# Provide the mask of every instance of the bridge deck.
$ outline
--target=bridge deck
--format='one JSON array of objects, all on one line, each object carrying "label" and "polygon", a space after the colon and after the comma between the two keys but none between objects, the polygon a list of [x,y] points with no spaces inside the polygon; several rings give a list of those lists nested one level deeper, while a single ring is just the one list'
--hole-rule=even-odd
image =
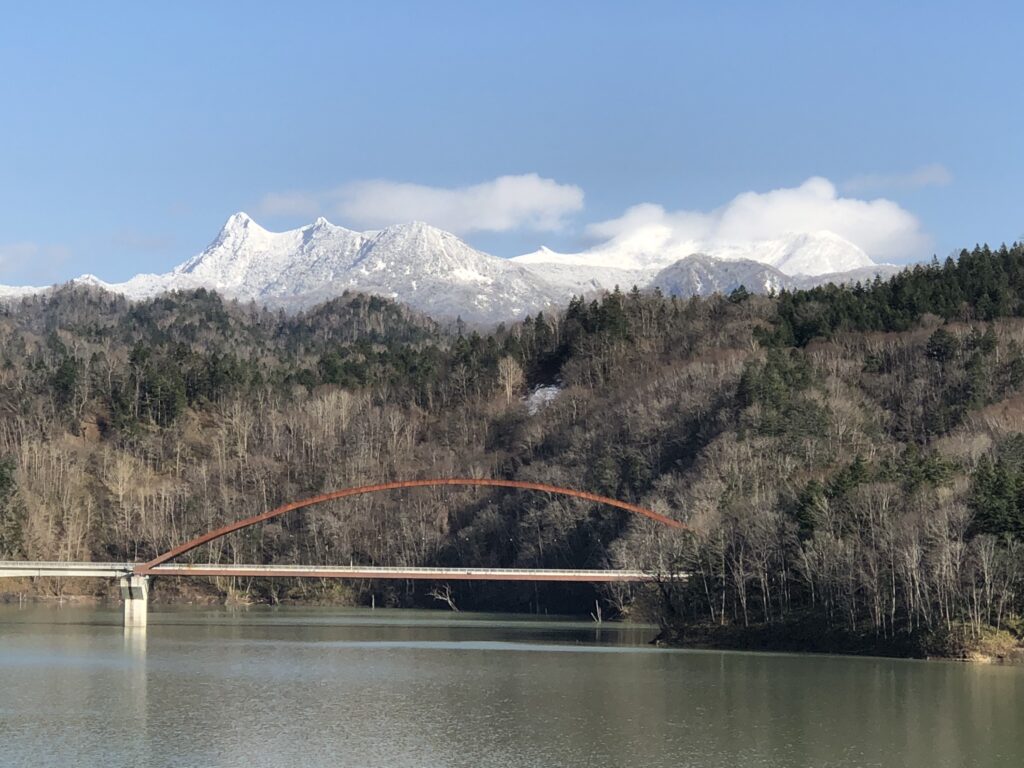
[{"label": "bridge deck", "polygon": [[335,566],[276,565],[272,566],[248,565],[165,564],[152,569],[152,575],[199,576],[236,576],[314,578],[416,580],[450,581],[463,580],[502,581],[607,582],[631,582],[652,580],[652,576],[641,571],[623,570],[589,570],[462,568]]},{"label": "bridge deck", "polygon": [[[462,580],[572,582],[597,583],[652,581],[656,576],[637,570],[602,570],[390,567],[227,564],[180,564],[172,563],[154,567],[146,574],[158,576],[199,577],[222,576],[280,578],[317,578],[458,581]],[[140,564],[128,563],[0,561],[0,577],[30,577],[49,576],[118,578],[131,574]]]},{"label": "bridge deck", "polygon": [[15,578],[37,577],[48,576],[117,578],[129,575],[135,567],[134,563],[71,562],[29,561],[0,561],[0,578],[8,577]]}]

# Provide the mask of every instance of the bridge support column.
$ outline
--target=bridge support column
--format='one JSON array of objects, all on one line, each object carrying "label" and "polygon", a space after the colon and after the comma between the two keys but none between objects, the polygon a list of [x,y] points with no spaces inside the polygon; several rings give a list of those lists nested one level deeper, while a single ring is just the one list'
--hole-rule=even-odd
[{"label": "bridge support column", "polygon": [[121,578],[120,583],[121,590],[124,601],[124,627],[146,627],[148,616],[149,582],[151,577],[131,575]]}]

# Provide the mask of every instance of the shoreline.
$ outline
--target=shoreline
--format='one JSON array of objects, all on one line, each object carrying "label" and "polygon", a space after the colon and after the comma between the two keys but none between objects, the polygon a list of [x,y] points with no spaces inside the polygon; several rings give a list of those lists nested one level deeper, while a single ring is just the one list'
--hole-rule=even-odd
[{"label": "shoreline", "polygon": [[[649,643],[660,647],[682,649],[867,657],[963,662],[975,664],[1024,665],[1024,644],[1006,645],[1006,637],[1000,637],[1004,644],[998,647],[952,645],[936,646],[936,636],[906,636],[884,639],[867,632],[827,631],[806,622],[789,625],[757,625],[746,628],[730,626],[688,625],[681,627],[664,627]],[[120,598],[111,593],[50,595],[0,591],[0,605],[69,604],[80,606],[120,606]],[[274,606],[272,602],[241,599],[205,593],[188,595],[177,592],[154,601],[155,605],[176,606],[243,607]],[[275,604],[281,606],[319,608],[353,608],[366,607],[343,601],[285,599]],[[608,624],[629,623],[609,619]],[[403,606],[394,606],[394,610],[404,610]],[[408,609],[422,611],[422,607]]]},{"label": "shoreline", "polygon": [[1024,643],[1014,638],[1007,632],[986,628],[982,638],[969,642],[963,636],[935,634],[900,635],[892,638],[883,638],[868,632],[853,633],[841,630],[828,630],[806,622],[786,625],[758,625],[745,628],[728,626],[691,625],[664,628],[653,643],[675,648],[764,652],[953,661],[983,664],[1024,665]]}]

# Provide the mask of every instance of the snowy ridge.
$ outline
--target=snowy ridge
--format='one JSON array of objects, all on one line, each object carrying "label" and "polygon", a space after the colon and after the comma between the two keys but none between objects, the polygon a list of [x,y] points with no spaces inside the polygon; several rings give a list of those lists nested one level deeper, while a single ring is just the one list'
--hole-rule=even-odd
[{"label": "snowy ridge", "polygon": [[[243,212],[231,215],[215,239],[201,252],[165,274],[140,274],[123,283],[107,283],[92,275],[84,275],[72,282],[104,289],[138,300],[175,290],[211,289],[231,298],[291,309],[305,308],[350,290],[390,297],[438,319],[461,317],[471,323],[490,323],[515,319],[566,303],[572,295],[589,295],[618,287],[657,287],[669,294],[682,296],[726,293],[743,284],[750,291],[766,292],[821,283],[872,279],[873,274],[891,274],[896,268],[875,264],[857,246],[830,232],[794,233],[774,240],[708,244],[672,242],[666,234],[648,230],[611,241],[581,253],[563,254],[546,249],[507,260],[476,250],[454,235],[419,221],[361,233],[335,225],[320,217],[310,225],[283,232],[268,231]],[[0,300],[11,300],[48,290],[44,288],[0,286]]]},{"label": "snowy ridge", "polygon": [[747,259],[726,260],[716,259],[703,254],[694,254],[673,264],[658,272],[650,284],[668,295],[683,296],[708,296],[716,293],[727,294],[742,286],[750,292],[767,294],[786,289],[801,289],[829,283],[852,285],[857,282],[868,283],[877,275],[886,278],[898,272],[900,268],[890,265],[879,265],[823,275],[789,275],[767,264]]},{"label": "snowy ridge", "polygon": [[703,254],[694,254],[673,264],[658,272],[651,284],[667,295],[684,296],[708,296],[716,293],[727,294],[742,286],[751,292],[764,293],[776,292],[784,288],[795,287],[796,280],[773,267],[753,260],[740,259],[728,261],[719,260]]},{"label": "snowy ridge", "polygon": [[563,302],[571,295],[515,263],[476,251],[456,236],[420,222],[389,227],[380,231],[358,232],[334,225],[322,218],[305,227],[278,233],[264,229],[245,213],[231,215],[216,238],[203,251],[164,275],[139,275],[124,283],[108,284],[88,275],[74,282],[95,285],[140,300],[165,292],[206,287],[229,297],[293,309],[304,308],[351,290],[377,294],[398,300],[440,319],[461,316],[467,321],[480,322],[519,318]]},{"label": "snowy ridge", "polygon": [[845,272],[853,269],[873,267],[874,263],[862,249],[832,232],[790,233],[775,239],[751,241],[741,243],[718,241],[674,241],[668,228],[648,227],[624,237],[617,238],[584,252],[571,254],[561,254],[546,248],[512,259],[519,263],[535,266],[552,264],[571,265],[587,270],[622,269],[653,273],[693,254],[703,254],[712,258],[726,261],[747,260],[769,265],[788,275],[819,275]]}]

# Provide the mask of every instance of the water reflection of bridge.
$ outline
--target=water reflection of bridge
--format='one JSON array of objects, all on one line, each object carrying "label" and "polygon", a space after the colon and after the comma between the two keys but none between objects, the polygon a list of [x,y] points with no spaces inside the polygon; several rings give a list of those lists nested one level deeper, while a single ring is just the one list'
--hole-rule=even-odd
[{"label": "water reflection of bridge", "polygon": [[488,479],[444,478],[438,479],[403,481],[349,488],[294,502],[255,516],[234,522],[186,542],[145,563],[50,562],[0,561],[0,577],[94,577],[119,579],[124,603],[125,626],[146,626],[150,580],[152,576],[205,577],[226,576],[280,578],[431,580],[439,582],[473,580],[596,583],[644,582],[679,576],[631,570],[533,569],[454,567],[392,567],[353,565],[343,566],[171,563],[173,559],[229,534],[296,510],[338,499],[383,491],[421,487],[453,486],[494,487],[537,491],[576,498],[625,510],[671,528],[684,529],[683,523],[643,507],[592,493],[532,482]]}]

